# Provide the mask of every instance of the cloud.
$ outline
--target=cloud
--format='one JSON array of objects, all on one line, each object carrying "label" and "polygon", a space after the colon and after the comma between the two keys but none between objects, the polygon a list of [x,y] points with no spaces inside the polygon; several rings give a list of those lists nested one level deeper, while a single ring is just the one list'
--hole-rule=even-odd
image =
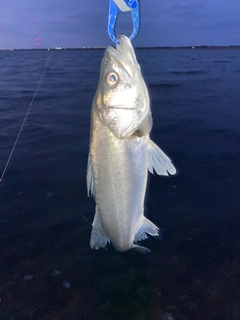
[{"label": "cloud", "polygon": [[[196,1],[188,0],[165,0],[156,2],[150,6],[148,1],[141,2],[141,31],[145,41],[151,45],[158,43],[158,45],[190,45],[196,42],[205,43],[205,42],[217,44],[221,44],[223,38],[226,45],[231,44],[229,40],[229,34],[231,31],[231,38],[238,39],[237,35],[239,28],[239,22],[240,2],[232,0],[220,0],[216,1],[212,0],[200,0]],[[139,33],[139,38],[142,36]]]},{"label": "cloud", "polygon": [[[41,0],[1,0],[0,21],[1,46],[35,46],[34,32],[38,28],[42,46],[54,46],[58,37],[58,45],[65,46],[75,46],[79,43],[86,46],[107,45],[111,43],[107,33],[108,8],[109,0]],[[191,45],[194,41],[201,42],[215,43],[224,39],[224,44],[230,44],[230,39],[239,39],[239,23],[240,1],[230,0],[161,0],[140,0],[140,20],[141,24],[139,33],[133,44],[138,45]],[[130,13],[121,13],[117,22],[116,33],[124,33],[130,36],[133,27]]]}]

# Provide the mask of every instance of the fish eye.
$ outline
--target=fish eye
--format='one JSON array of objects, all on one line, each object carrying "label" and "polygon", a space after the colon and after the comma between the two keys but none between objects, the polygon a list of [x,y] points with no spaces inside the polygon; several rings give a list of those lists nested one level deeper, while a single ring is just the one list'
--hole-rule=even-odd
[{"label": "fish eye", "polygon": [[119,77],[117,73],[115,72],[109,72],[106,76],[105,80],[108,85],[110,86],[114,86],[118,81]]}]

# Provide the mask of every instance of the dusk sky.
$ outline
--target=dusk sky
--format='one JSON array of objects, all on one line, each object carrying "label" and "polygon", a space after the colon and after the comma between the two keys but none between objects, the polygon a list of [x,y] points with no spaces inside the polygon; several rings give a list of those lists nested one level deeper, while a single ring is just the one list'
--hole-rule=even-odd
[{"label": "dusk sky", "polygon": [[[38,30],[41,44],[41,48],[50,48],[58,46],[65,47],[84,47],[107,46],[113,44],[107,35],[107,24],[109,0],[104,0],[0,0],[0,48],[35,48],[35,30]],[[140,30],[133,43],[137,46],[165,46],[210,45],[240,45],[240,0],[139,0],[140,8]],[[132,28],[131,13],[121,13],[117,22],[116,34],[121,33],[131,36]]]}]

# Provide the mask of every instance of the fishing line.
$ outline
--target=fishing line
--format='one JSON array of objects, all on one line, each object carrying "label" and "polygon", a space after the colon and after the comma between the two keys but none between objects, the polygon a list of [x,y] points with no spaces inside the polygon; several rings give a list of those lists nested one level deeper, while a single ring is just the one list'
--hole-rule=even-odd
[{"label": "fishing line", "polygon": [[2,181],[9,164],[15,149],[19,139],[30,111],[34,101],[39,88],[50,60],[53,52],[53,50],[51,50],[51,52],[49,56],[46,64],[39,81],[35,91],[32,99],[28,108],[25,116],[23,120],[22,124],[18,133],[16,139],[12,148],[9,156],[3,171],[0,180],[0,184]]}]

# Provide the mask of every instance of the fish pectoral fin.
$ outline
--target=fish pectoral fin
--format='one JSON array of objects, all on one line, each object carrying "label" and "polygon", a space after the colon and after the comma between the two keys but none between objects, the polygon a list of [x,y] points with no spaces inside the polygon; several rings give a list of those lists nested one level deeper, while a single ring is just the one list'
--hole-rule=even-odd
[{"label": "fish pectoral fin", "polygon": [[153,223],[145,217],[143,217],[143,219],[142,223],[137,232],[135,236],[134,242],[139,241],[140,241],[148,238],[147,234],[151,235],[152,236],[159,236],[159,233],[161,233],[161,230]]},{"label": "fish pectoral fin", "polygon": [[91,158],[90,153],[88,157],[87,174],[86,178],[87,182],[87,188],[88,196],[93,196],[95,199],[95,187],[94,183],[93,174]]},{"label": "fish pectoral fin", "polygon": [[173,175],[177,173],[176,169],[172,163],[171,159],[151,140],[149,141],[148,152],[148,169],[152,174],[154,169],[158,175],[163,175],[168,176],[169,174]]},{"label": "fish pectoral fin", "polygon": [[94,220],[92,225],[92,229],[90,241],[90,247],[93,249],[97,249],[105,247],[110,240],[107,235],[106,235],[102,229],[100,221],[98,215],[98,211],[96,207],[96,210]]}]

